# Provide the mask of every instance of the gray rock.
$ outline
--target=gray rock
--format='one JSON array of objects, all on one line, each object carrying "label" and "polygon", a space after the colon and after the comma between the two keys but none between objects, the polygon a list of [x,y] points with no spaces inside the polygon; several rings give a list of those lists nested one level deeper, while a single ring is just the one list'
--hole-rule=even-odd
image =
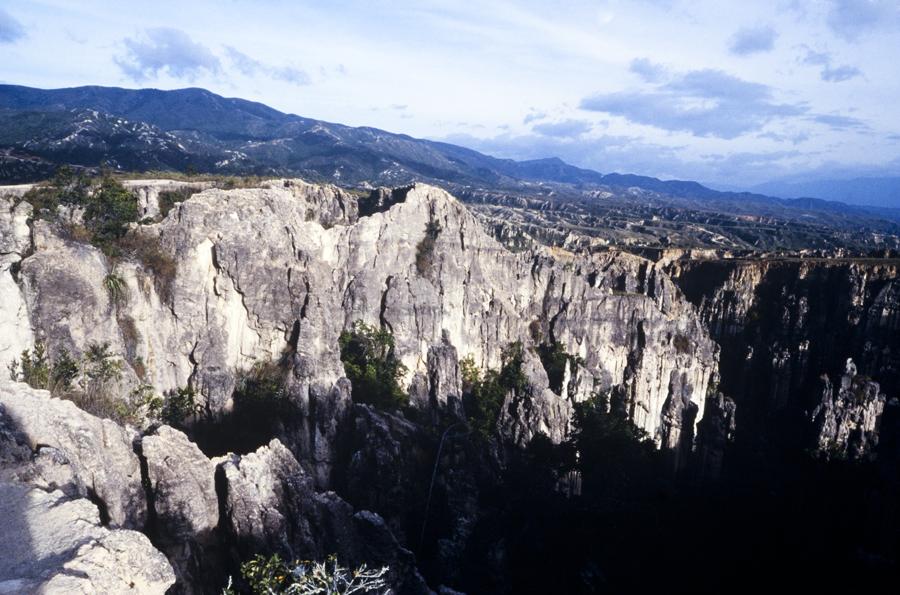
[{"label": "gray rock", "polygon": [[276,439],[255,452],[242,456],[233,455],[220,462],[219,471],[225,493],[223,516],[227,523],[223,530],[230,532],[240,554],[245,558],[257,553],[279,552],[285,559],[321,559],[336,553],[341,563],[350,567],[363,563],[373,567],[390,565],[389,581],[396,589],[411,593],[428,593],[427,587],[416,569],[412,553],[402,548],[380,516],[367,511],[355,512],[352,506],[332,492],[316,492],[310,479],[290,452]]},{"label": "gray rock", "polygon": [[[340,332],[358,320],[392,330],[397,352],[408,371],[404,381],[421,409],[445,408],[459,396],[458,373],[451,359],[472,356],[480,368],[499,367],[502,351],[514,340],[533,347],[533,324],[585,362],[578,374],[568,371],[563,395],[555,397],[536,384],[513,405],[526,417],[506,424],[512,441],[527,441],[538,431],[558,441],[567,432],[572,404],[596,392],[620,386],[630,417],[662,445],[667,425],[684,423],[663,411],[672,398],[672,373],[682,378],[678,398],[690,400],[701,419],[708,380],[717,367],[717,350],[692,309],[660,268],[639,257],[613,252],[581,257],[562,250],[537,247],[513,254],[488,235],[467,208],[442,190],[425,185],[375,193],[361,202],[338,188],[277,179],[253,189],[206,190],[179,204],[162,223],[137,227],[131,233],[159,239],[162,251],[176,263],[170,295],[162,295],[142,263],[119,263],[115,270],[128,288],[129,302],[112,307],[102,285],[108,264],[94,248],[60,240],[46,224],[35,225],[34,254],[22,261],[23,287],[31,324],[53,349],[65,347],[78,355],[88,342],[109,342],[114,351],[141,358],[148,379],[160,393],[191,382],[200,392],[210,414],[228,412],[238,371],[291,354],[294,376],[290,393],[301,409],[312,413],[336,396],[335,415],[340,418],[346,392],[337,384],[344,375],[337,342]],[[291,448],[301,456],[319,486],[326,484],[333,455],[333,430],[322,417],[311,421]],[[440,228],[430,247],[423,241],[432,222]]]},{"label": "gray rock", "polygon": [[880,421],[885,405],[885,396],[880,390],[879,384],[867,378],[855,375],[856,369],[848,360],[847,371],[841,378],[840,387],[833,386],[827,374],[822,377],[822,393],[821,402],[813,411],[811,417],[816,432],[815,447],[818,452],[827,458],[848,458],[853,460],[874,458],[879,438]]},{"label": "gray rock", "polygon": [[60,491],[47,492],[21,485],[0,482],[0,540],[0,593],[19,594],[29,593],[60,594],[132,593],[136,594],[161,595],[175,582],[175,576],[165,557],[153,547],[145,535],[131,530],[110,530],[102,526],[97,508],[87,499],[69,499]]},{"label": "gray rock", "polygon": [[203,585],[215,581],[214,577],[224,576],[221,566],[218,537],[215,533],[219,518],[219,504],[215,486],[215,466],[185,434],[167,426],[161,426],[150,435],[144,436],[140,443],[140,453],[146,466],[146,486],[153,513],[149,529],[156,545],[167,555],[177,575],[180,593],[204,592]]},{"label": "gray rock", "polygon": [[133,443],[137,436],[135,430],[123,428],[110,420],[102,420],[80,410],[71,402],[51,397],[47,391],[32,389],[25,384],[0,381],[0,438],[1,467],[0,476],[19,480],[31,485],[50,490],[60,489],[67,494],[90,498],[102,504],[102,513],[113,527],[142,528],[146,519],[146,508],[139,461],[133,450]]},{"label": "gray rock", "polygon": [[30,231],[27,222],[32,210],[28,203],[0,198],[0,370],[6,371],[8,364],[14,359],[19,358],[22,351],[33,346],[33,334],[24,295],[16,281],[14,270],[31,249]]},{"label": "gray rock", "polygon": [[168,426],[162,426],[141,439],[141,454],[146,462],[148,486],[154,505],[157,520],[168,535],[176,539],[193,539],[210,533],[218,524],[218,500],[214,484],[215,466],[185,434]]},{"label": "gray rock", "polygon": [[729,444],[733,442],[736,428],[736,406],[733,400],[718,392],[715,397],[707,400],[707,408],[706,413],[698,428],[696,456],[697,464],[697,474],[704,479],[716,479],[721,476],[725,452]]}]

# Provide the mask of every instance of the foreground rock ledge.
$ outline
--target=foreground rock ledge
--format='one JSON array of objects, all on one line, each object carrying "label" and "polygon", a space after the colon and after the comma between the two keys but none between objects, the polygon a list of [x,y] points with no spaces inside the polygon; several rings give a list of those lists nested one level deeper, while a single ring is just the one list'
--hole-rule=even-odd
[{"label": "foreground rock ledge", "polygon": [[162,594],[175,583],[175,575],[165,556],[153,548],[148,538],[139,532],[128,530],[110,530],[101,526],[98,508],[87,499],[69,499],[59,490],[51,492],[0,481],[0,557],[0,594],[40,593],[45,594],[71,594],[128,593],[154,595]]}]

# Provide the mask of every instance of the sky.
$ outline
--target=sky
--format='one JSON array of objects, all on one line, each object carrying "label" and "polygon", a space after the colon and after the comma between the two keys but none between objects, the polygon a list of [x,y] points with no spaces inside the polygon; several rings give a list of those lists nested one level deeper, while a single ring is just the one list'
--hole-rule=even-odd
[{"label": "sky", "polygon": [[701,181],[722,188],[745,188],[774,179],[900,175],[900,0],[689,0],[500,1],[264,0],[45,1],[0,0],[0,82],[47,88],[92,85],[162,88],[202,87],[223,95],[260,101],[275,108],[308,117],[453,142],[497,156],[524,159],[558,156],[573,164],[606,173],[614,171]]}]

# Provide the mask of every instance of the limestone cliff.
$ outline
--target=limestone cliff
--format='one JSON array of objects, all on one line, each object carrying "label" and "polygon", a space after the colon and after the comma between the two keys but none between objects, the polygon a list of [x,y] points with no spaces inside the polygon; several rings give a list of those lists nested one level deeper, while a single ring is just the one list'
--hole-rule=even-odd
[{"label": "limestone cliff", "polygon": [[[900,285],[897,262],[889,259],[753,259],[687,259],[674,261],[666,267],[698,312],[713,338],[721,345],[721,390],[737,401],[742,421],[737,432],[752,439],[769,434],[774,441],[785,437],[774,435],[779,426],[772,420],[793,418],[791,436],[804,439],[808,447],[835,449],[860,456],[869,454],[877,441],[848,442],[852,433],[844,430],[835,435],[838,445],[821,436],[823,425],[815,412],[831,411],[830,403],[877,403],[879,392],[889,401],[897,398],[900,385]],[[853,379],[853,386],[876,382],[872,398],[847,400],[842,395],[853,392],[869,394],[869,389],[833,391],[830,380],[823,385],[822,377]],[[853,413],[868,421],[863,432],[879,433],[881,405],[866,413]],[[847,373],[849,359],[853,372]]]},{"label": "limestone cliff", "polygon": [[[717,348],[666,275],[639,257],[613,253],[587,258],[544,247],[512,254],[487,235],[467,208],[439,189],[418,185],[360,199],[337,188],[281,179],[253,189],[206,190],[177,205],[161,223],[137,226],[130,233],[148,243],[158,243],[164,256],[172,259],[171,278],[160,279],[146,262],[122,261],[113,265],[94,247],[61,237],[51,224],[34,222],[30,241],[22,228],[27,207],[7,205],[6,225],[22,245],[13,252],[18,283],[4,270],[4,320],[22,330],[4,351],[13,354],[30,342],[29,329],[50,348],[79,354],[90,342],[107,343],[131,363],[132,384],[140,375],[161,392],[191,383],[200,389],[211,415],[228,410],[237,372],[261,361],[276,359],[289,352],[294,364],[293,397],[299,404],[332,401],[343,372],[337,342],[339,333],[358,319],[392,331],[415,404],[426,407],[437,382],[440,402],[460,393],[457,378],[436,374],[441,348],[454,350],[458,357],[472,356],[480,367],[499,367],[502,349],[515,340],[531,347],[538,340],[555,340],[584,362],[569,374],[560,396],[549,390],[539,361],[531,355],[528,403],[502,425],[511,440],[524,444],[538,431],[559,442],[566,434],[572,403],[595,392],[618,389],[633,420],[663,444],[675,447],[684,428],[690,434],[700,418],[710,376],[716,370]],[[127,300],[113,300],[103,284],[110,273],[124,281]]]}]

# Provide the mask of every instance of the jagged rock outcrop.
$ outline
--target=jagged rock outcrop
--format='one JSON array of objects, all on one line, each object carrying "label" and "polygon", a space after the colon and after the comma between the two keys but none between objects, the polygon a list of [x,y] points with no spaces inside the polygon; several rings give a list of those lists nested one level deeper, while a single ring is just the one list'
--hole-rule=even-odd
[{"label": "jagged rock outcrop", "polygon": [[[889,399],[900,390],[900,272],[896,259],[761,259],[675,260],[666,267],[698,312],[713,337],[721,344],[720,368],[722,392],[734,398],[741,410],[740,440],[785,441],[787,434],[771,434],[774,419],[813,421],[812,411],[821,405],[824,393],[837,395],[841,389],[822,388],[821,376],[840,377],[846,360],[852,358],[860,374],[872,379]],[[805,447],[800,437],[821,428],[813,426],[796,429],[789,434],[796,437],[793,447]]]},{"label": "jagged rock outcrop", "polygon": [[123,180],[123,186],[132,191],[137,196],[141,218],[152,218],[160,216],[160,206],[159,202],[160,194],[165,192],[198,191],[214,186],[212,182],[193,182],[170,180],[149,179],[151,180]]},{"label": "jagged rock outcrop", "polygon": [[[448,577],[464,552],[478,515],[475,470],[493,466],[453,439],[435,463],[435,433],[464,418],[459,360],[468,356],[482,369],[501,367],[505,350],[512,342],[522,342],[524,389],[509,392],[496,427],[510,449],[527,446],[538,434],[560,443],[569,431],[574,404],[598,392],[614,391],[618,406],[663,447],[690,452],[695,425],[703,416],[707,386],[717,369],[717,349],[693,311],[661,268],[640,257],[612,252],[586,256],[539,247],[511,253],[490,237],[467,208],[440,189],[422,185],[358,196],[333,187],[277,179],[252,189],[205,190],[176,205],[162,222],[135,226],[129,233],[130,257],[111,261],[93,246],[71,239],[49,222],[35,221],[14,282],[28,325],[53,355],[64,348],[78,357],[90,343],[107,343],[129,363],[121,389],[145,380],[161,392],[190,384],[198,389],[207,418],[227,416],[239,374],[260,362],[277,361],[288,371],[284,389],[293,411],[281,424],[281,439],[253,453],[222,458],[211,484],[210,463],[185,436],[164,426],[143,437],[94,419],[91,434],[121,436],[134,466],[125,484],[104,486],[104,478],[77,492],[108,505],[116,523],[143,527],[171,560],[182,584],[222,568],[201,558],[279,550],[284,556],[320,558],[335,551],[355,562],[390,564],[396,581],[412,591],[425,590],[410,553],[397,542],[412,543],[428,520]],[[339,334],[358,320],[391,331],[414,409],[406,418],[355,406],[340,356]],[[43,443],[27,469],[47,486],[72,455],[70,444]],[[559,387],[553,386],[535,347],[553,343],[568,353]],[[442,513],[431,519],[423,509],[423,481],[437,467]],[[347,468],[334,471],[345,455],[342,429],[355,435]],[[125,299],[116,299],[105,285],[110,274],[123,282]],[[340,474],[353,506],[329,491]],[[81,466],[72,480],[53,479],[52,485],[86,485]],[[37,445],[21,439],[23,461]],[[391,528],[382,519],[353,507],[384,512]],[[377,473],[371,485],[360,487],[358,479]],[[204,541],[213,533],[234,543]],[[91,461],[89,468],[112,469],[102,461]],[[140,462],[144,465],[146,492],[140,486]]]},{"label": "jagged rock outcrop", "polygon": [[97,506],[85,499],[71,499],[58,490],[48,492],[19,484],[0,482],[0,556],[0,593],[17,594],[29,593],[62,594],[130,593],[149,595],[162,595],[175,581],[175,576],[165,556],[153,548],[147,537],[136,531],[119,529],[111,530],[102,526]]},{"label": "jagged rock outcrop", "polygon": [[[204,190],[177,206],[162,223],[142,226],[131,232],[159,245],[173,261],[175,273],[164,292],[144,262],[119,262],[114,269],[127,288],[128,302],[112,305],[102,286],[110,265],[94,247],[59,239],[45,223],[34,225],[34,254],[21,261],[22,285],[32,326],[52,349],[66,348],[77,354],[90,342],[106,343],[133,363],[138,360],[146,377],[160,392],[191,383],[201,390],[210,413],[228,411],[237,372],[259,362],[291,355],[294,371],[292,397],[302,404],[329,402],[343,373],[337,342],[338,334],[358,319],[393,331],[399,356],[409,371],[404,381],[417,394],[416,386],[427,386],[428,399],[416,399],[419,405],[439,404],[459,392],[448,357],[472,356],[480,367],[499,367],[502,350],[514,340],[533,347],[536,336],[557,341],[585,363],[569,381],[580,387],[578,396],[543,391],[541,374],[532,374],[534,406],[520,405],[531,413],[528,421],[508,424],[511,440],[526,441],[538,430],[558,440],[566,433],[571,400],[621,385],[631,417],[662,445],[674,417],[663,414],[677,372],[681,397],[693,403],[701,419],[708,380],[716,367],[716,348],[666,275],[643,258],[613,252],[582,259],[562,250],[539,248],[511,254],[486,234],[468,210],[442,190],[423,185],[373,195],[360,206],[355,196],[336,188],[287,180],[267,182],[257,189]],[[328,476],[329,445],[322,440],[312,446],[321,464],[314,477]],[[427,384],[440,367],[450,381],[432,387]]]},{"label": "jagged rock outcrop", "polygon": [[736,428],[736,406],[733,400],[718,392],[714,398],[707,399],[707,408],[703,419],[698,426],[697,444],[695,458],[697,462],[696,472],[701,479],[718,479],[722,474],[724,458],[727,447],[734,440]]},{"label": "jagged rock outcrop", "polygon": [[842,376],[838,387],[833,386],[827,374],[822,377],[822,399],[811,415],[816,434],[815,443],[816,450],[825,457],[832,458],[864,459],[872,456],[878,443],[880,422],[885,405],[885,396],[881,393],[879,385],[868,378],[858,375],[852,360],[848,360],[845,372]]},{"label": "jagged rock outcrop", "polygon": [[527,381],[522,394],[512,391],[508,393],[501,409],[499,425],[503,434],[509,437],[518,445],[527,445],[536,434],[543,434],[558,444],[566,438],[569,427],[568,420],[572,417],[573,404],[570,400],[562,398],[550,389],[548,377],[538,356],[530,351],[525,351],[522,366],[522,372]]},{"label": "jagged rock outcrop", "polygon": [[219,502],[215,487],[215,466],[185,434],[167,426],[162,426],[141,438],[138,450],[145,468],[145,486],[151,514],[148,530],[156,545],[166,554],[173,565],[181,593],[202,592],[204,577],[222,575],[218,537],[215,533],[219,519]]},{"label": "jagged rock outcrop", "polygon": [[33,343],[31,324],[23,294],[16,281],[19,263],[31,250],[31,232],[27,223],[32,210],[28,203],[0,197],[0,305],[0,367],[5,371],[8,364],[14,359],[19,357],[22,350],[30,348]]},{"label": "jagged rock outcrop", "polygon": [[0,479],[12,479],[47,490],[60,490],[68,496],[89,498],[99,506],[104,521],[115,527],[143,529],[147,512],[139,460],[133,449],[137,433],[132,429],[124,428],[109,420],[102,420],[82,411],[72,402],[51,397],[47,391],[32,389],[25,384],[0,381]]},{"label": "jagged rock outcrop", "polygon": [[441,342],[430,346],[427,353],[425,373],[416,373],[410,385],[410,400],[420,409],[435,412],[443,410],[456,417],[463,417],[462,394],[462,389],[459,360],[460,356],[457,350],[452,344],[447,333],[443,333]]},{"label": "jagged rock outcrop", "polygon": [[314,492],[312,481],[288,449],[275,438],[267,445],[250,454],[225,458],[219,465],[219,479],[223,496],[225,531],[229,533],[242,557],[246,558],[258,552],[278,552],[286,559],[322,559],[335,552],[343,564],[352,565],[366,563],[371,566],[390,565],[390,582],[399,593],[429,593],[427,587],[416,569],[413,555],[399,544],[381,517],[368,511],[355,512],[353,507],[333,492]]}]

